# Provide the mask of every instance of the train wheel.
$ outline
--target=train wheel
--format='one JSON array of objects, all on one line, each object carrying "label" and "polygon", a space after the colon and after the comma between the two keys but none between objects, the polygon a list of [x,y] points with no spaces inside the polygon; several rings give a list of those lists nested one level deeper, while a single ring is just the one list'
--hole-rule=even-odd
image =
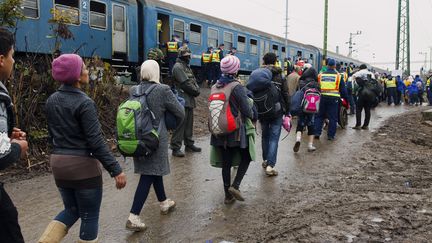
[{"label": "train wheel", "polygon": [[341,128],[344,129],[345,129],[348,124],[348,112],[346,108],[342,106],[340,109],[339,114],[339,120],[338,122]]}]

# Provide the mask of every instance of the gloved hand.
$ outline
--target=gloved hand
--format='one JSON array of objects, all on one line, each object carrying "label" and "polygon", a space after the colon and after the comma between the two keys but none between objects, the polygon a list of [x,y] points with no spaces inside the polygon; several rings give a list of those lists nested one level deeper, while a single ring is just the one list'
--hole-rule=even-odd
[{"label": "gloved hand", "polygon": [[291,130],[292,125],[291,120],[291,116],[288,115],[283,117],[283,121],[282,125],[285,130],[289,133]]}]

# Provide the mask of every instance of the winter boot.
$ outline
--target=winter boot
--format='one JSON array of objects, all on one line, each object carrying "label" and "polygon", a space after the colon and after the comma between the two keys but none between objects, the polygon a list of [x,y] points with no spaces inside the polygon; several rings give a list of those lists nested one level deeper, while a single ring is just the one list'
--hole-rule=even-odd
[{"label": "winter boot", "polygon": [[54,220],[49,223],[49,224],[40,238],[38,242],[39,243],[60,243],[62,239],[67,235],[68,230],[65,224],[59,221],[55,220]]},{"label": "winter boot", "polygon": [[130,213],[129,217],[126,224],[126,229],[137,232],[142,231],[144,231],[147,227],[141,220],[139,216],[140,215],[137,215]]},{"label": "winter boot", "polygon": [[171,209],[173,209],[176,205],[176,204],[173,200],[169,199],[164,200],[166,201],[160,202],[160,208],[161,214],[164,214],[165,215],[169,213]]}]

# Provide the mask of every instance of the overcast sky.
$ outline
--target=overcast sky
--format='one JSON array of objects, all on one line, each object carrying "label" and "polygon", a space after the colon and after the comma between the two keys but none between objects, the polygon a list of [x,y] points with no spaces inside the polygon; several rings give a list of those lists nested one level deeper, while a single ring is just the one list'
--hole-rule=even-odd
[{"label": "overcast sky", "polygon": [[[355,44],[353,57],[369,63],[379,63],[375,65],[393,70],[395,66],[397,26],[397,8],[398,0],[329,0],[328,49],[335,52],[338,45],[341,54],[348,55],[348,43],[350,32],[362,31],[362,34],[354,38]],[[210,15],[217,13],[217,17],[277,35],[284,37],[285,0],[220,0],[216,1],[194,0],[162,0],[164,1]],[[289,16],[289,39],[323,48],[323,32],[324,0],[289,0],[288,8]],[[427,68],[430,68],[430,47],[432,47],[432,30],[429,26],[432,22],[432,0],[417,0],[410,1],[411,43],[411,72],[417,72],[424,64],[425,56],[418,53],[427,51]]]}]

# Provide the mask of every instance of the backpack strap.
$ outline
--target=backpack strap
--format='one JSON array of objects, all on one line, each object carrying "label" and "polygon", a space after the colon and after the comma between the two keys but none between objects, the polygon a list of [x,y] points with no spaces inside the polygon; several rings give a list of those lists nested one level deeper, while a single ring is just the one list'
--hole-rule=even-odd
[{"label": "backpack strap", "polygon": [[149,110],[152,116],[153,123],[153,127],[156,129],[159,134],[160,132],[160,124],[162,123],[162,119],[161,119],[159,124],[155,125],[154,122],[156,119],[155,115],[154,114],[150,109],[147,102],[147,98],[150,93],[156,88],[157,84],[151,84],[148,88],[144,90],[144,85],[142,84],[141,83],[134,94],[135,96],[140,97],[140,103],[146,107],[144,108]]}]

